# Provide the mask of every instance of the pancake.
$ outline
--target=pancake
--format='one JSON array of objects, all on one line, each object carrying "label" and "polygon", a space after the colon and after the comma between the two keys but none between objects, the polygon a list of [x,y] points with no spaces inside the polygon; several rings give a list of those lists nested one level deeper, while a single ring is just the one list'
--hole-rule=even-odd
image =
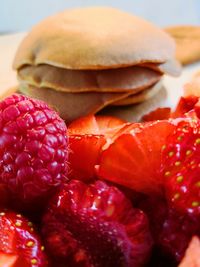
[{"label": "pancake", "polygon": [[135,65],[141,63],[148,62],[163,63],[174,57],[175,49],[175,42],[169,35],[159,28],[143,19],[111,7],[88,7],[86,8],[78,8],[65,11],[49,17],[41,22],[32,29],[22,42],[17,51],[13,65],[16,70],[25,65],[32,65],[47,64],[68,69],[101,69],[116,68]]},{"label": "pancake", "polygon": [[125,98],[115,101],[117,102],[111,103],[111,105],[116,106],[124,106],[136,104],[143,102],[149,99],[155,95],[161,90],[162,86],[162,82],[160,81],[153,86],[144,90],[143,91],[136,94],[130,95]]},{"label": "pancake", "polygon": [[18,71],[18,76],[19,80],[28,82],[31,85],[37,87],[45,87],[53,89],[59,91],[75,93],[80,92],[119,92],[137,92],[142,90],[150,86],[156,82],[161,78],[162,74],[149,68],[140,67],[136,66],[118,69],[102,70],[94,71],[96,70],[69,70],[61,68],[54,67],[49,65],[41,65],[37,66],[26,66],[22,68]]},{"label": "pancake", "polygon": [[29,85],[26,83],[21,83],[19,87],[19,91],[24,94],[30,97],[36,98],[44,101],[52,107],[59,112],[60,116],[68,122],[78,118],[78,117],[86,115],[93,114],[102,109],[113,102],[121,99],[127,96],[129,94],[121,93],[99,93],[95,92],[81,93],[72,94],[74,93],[59,92],[48,88],[39,88]]},{"label": "pancake", "polygon": [[163,74],[167,74],[172,76],[177,77],[181,74],[181,65],[177,60],[173,59],[172,59],[170,60],[169,60],[164,63],[157,63],[159,64],[151,63],[145,63],[138,66],[141,66],[146,67],[161,73]]}]

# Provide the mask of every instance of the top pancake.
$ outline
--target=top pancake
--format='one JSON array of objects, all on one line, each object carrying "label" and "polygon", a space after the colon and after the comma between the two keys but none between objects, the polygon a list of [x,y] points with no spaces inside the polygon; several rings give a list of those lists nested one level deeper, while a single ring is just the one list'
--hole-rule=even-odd
[{"label": "top pancake", "polygon": [[30,65],[47,64],[68,69],[101,69],[116,68],[134,65],[145,62],[149,62],[162,63],[174,57],[175,49],[175,43],[171,37],[166,33],[152,24],[140,18],[113,8],[103,7],[92,7],[90,8],[84,8],[67,10],[63,12],[50,17],[35,26],[29,34],[25,38],[18,49],[14,62],[14,68],[17,69],[25,65]]}]

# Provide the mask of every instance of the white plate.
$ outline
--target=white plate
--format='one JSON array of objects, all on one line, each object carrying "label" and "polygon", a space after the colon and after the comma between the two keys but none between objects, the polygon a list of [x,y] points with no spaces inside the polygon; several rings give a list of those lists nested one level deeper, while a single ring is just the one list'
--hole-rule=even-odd
[{"label": "white plate", "polygon": [[[122,108],[117,108],[107,111],[107,113],[131,120],[138,120],[144,114],[157,107],[162,106],[167,106],[174,107],[179,99],[183,92],[183,85],[189,81],[195,72],[200,71],[200,63],[196,63],[184,68],[181,76],[177,78],[165,77],[163,82],[166,89],[161,91],[157,96],[152,99],[141,104],[135,106]],[[0,89],[2,93],[11,87],[17,85],[17,82],[15,73],[12,69],[12,64],[15,53],[18,46],[22,39],[25,35],[25,32],[16,34],[0,36]]]}]

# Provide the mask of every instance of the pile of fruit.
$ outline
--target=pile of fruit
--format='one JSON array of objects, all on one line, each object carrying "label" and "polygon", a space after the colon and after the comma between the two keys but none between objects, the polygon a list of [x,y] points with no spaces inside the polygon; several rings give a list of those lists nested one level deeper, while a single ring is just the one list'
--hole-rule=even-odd
[{"label": "pile of fruit", "polygon": [[129,123],[113,117],[105,116],[89,116],[78,119],[67,126],[58,114],[41,101],[15,94],[0,102],[0,267],[43,267],[47,266],[66,267],[165,267],[196,267],[200,266],[200,120],[200,101],[198,97],[181,98],[174,112],[167,108],[160,108],[143,117],[143,123]]}]

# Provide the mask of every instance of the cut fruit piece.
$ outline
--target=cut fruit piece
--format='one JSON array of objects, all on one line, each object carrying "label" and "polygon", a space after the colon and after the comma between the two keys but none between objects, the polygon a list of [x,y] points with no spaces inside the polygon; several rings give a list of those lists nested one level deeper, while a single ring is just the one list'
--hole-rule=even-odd
[{"label": "cut fruit piece", "polygon": [[69,123],[68,130],[68,134],[71,135],[76,135],[93,134],[99,134],[99,128],[96,119],[97,118],[93,115],[87,115],[89,116],[82,117],[74,121],[70,124]]},{"label": "cut fruit piece", "polygon": [[149,230],[148,221],[146,216],[141,210],[133,208],[131,202],[116,187],[108,185],[100,180],[93,184],[87,185],[80,181],[73,180],[69,182],[53,200],[50,205],[46,214],[43,220],[43,233],[47,248],[52,255],[58,259],[63,259],[71,266],[78,266],[89,267],[93,266],[110,267],[120,267],[124,266],[137,267],[144,266],[150,255],[152,244],[152,239]]},{"label": "cut fruit piece", "polygon": [[1,253],[0,251],[0,266],[3,267],[31,267],[35,265],[30,265],[30,262],[29,264],[26,262],[20,257],[14,254],[9,254]]},{"label": "cut fruit piece", "polygon": [[69,146],[70,150],[69,157],[69,172],[68,177],[71,179],[76,179],[85,181],[89,181],[95,178],[96,174],[95,173],[95,165],[98,164],[101,151],[102,147],[105,143],[106,141],[103,135],[69,135]]},{"label": "cut fruit piece", "polygon": [[79,119],[71,123],[68,128],[70,153],[69,156],[69,173],[68,177],[71,179],[76,179],[80,180],[89,181],[95,178],[95,165],[98,165],[100,155],[102,151],[103,146],[112,142],[113,137],[120,129],[124,127],[125,122],[117,118],[109,116],[95,116],[91,115]]},{"label": "cut fruit piece", "polygon": [[0,253],[0,266],[3,267],[17,267],[16,263],[18,256],[16,255],[8,254]]},{"label": "cut fruit piece", "polygon": [[174,121],[157,121],[151,123],[143,124],[139,128],[137,123],[135,129],[130,130],[129,133],[125,133],[120,136],[103,152],[101,156],[99,169],[97,171],[98,176],[103,179],[117,183],[135,190],[139,192],[151,194],[154,193],[161,193],[163,181],[160,171],[161,161],[161,151],[163,146],[166,145],[166,139],[175,127]]},{"label": "cut fruit piece", "polygon": [[195,96],[189,96],[187,97],[181,97],[177,105],[175,110],[171,115],[172,118],[184,117],[186,115],[184,114],[190,111],[193,110],[199,99],[199,97]]},{"label": "cut fruit piece", "polygon": [[[0,213],[0,262],[4,260],[6,256],[9,257],[9,263],[16,262],[12,267],[31,267],[35,266],[40,267],[44,267],[48,266],[47,259],[44,250],[43,252],[44,248],[41,244],[40,238],[36,233],[33,227],[33,224],[26,219],[20,214],[17,214],[13,212],[3,210]],[[13,254],[17,256],[17,258],[13,258]],[[6,254],[4,258],[2,254]]]},{"label": "cut fruit piece", "polygon": [[120,129],[126,122],[118,118],[110,116],[99,116],[89,115],[76,120],[70,124],[68,128],[68,132],[70,135],[74,135],[78,134],[79,135],[84,134],[82,135],[88,134],[92,134],[94,135],[101,134],[109,137],[110,136]]},{"label": "cut fruit piece", "polygon": [[150,121],[161,120],[169,119],[171,114],[171,108],[165,107],[167,108],[158,108],[145,115],[142,117],[142,121],[146,122]]}]

